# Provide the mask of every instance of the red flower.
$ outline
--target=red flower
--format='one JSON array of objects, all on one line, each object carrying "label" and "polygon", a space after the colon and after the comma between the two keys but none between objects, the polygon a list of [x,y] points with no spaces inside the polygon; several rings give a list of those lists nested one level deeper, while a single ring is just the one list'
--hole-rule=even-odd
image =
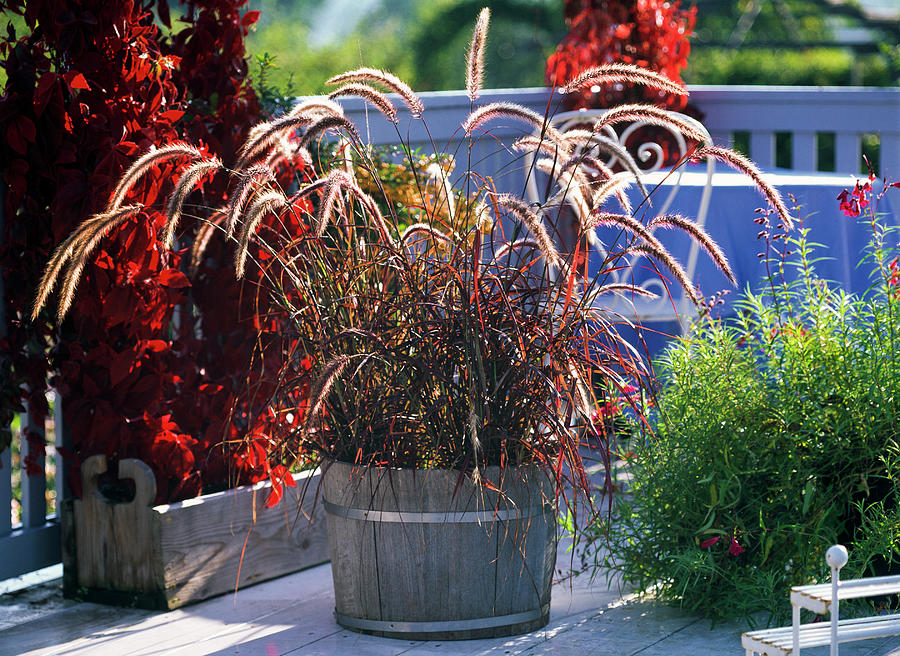
[{"label": "red flower", "polygon": [[733,556],[738,556],[745,552],[744,548],[740,546],[735,537],[732,537],[729,548],[729,553]]},{"label": "red flower", "polygon": [[851,218],[858,217],[863,210],[870,204],[868,194],[872,189],[871,183],[874,178],[870,175],[869,179],[861,186],[858,179],[852,192],[845,189],[836,197],[840,202],[840,210],[847,216]]},{"label": "red flower", "polygon": [[703,541],[700,545],[701,548],[706,549],[714,545],[720,540],[720,535]]}]

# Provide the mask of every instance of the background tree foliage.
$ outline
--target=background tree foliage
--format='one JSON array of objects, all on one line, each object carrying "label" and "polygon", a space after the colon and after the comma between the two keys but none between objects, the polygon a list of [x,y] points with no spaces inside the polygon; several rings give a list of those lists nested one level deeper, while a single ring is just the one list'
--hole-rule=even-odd
[{"label": "background tree foliage", "polygon": [[[278,69],[269,69],[267,83],[286,91],[292,79],[292,92],[303,94],[324,92],[324,80],[336,73],[365,63],[390,69],[418,90],[460,89],[464,83],[462,64],[456,55],[464,45],[480,6],[489,5],[492,11],[492,32],[488,43],[486,88],[542,86],[545,61],[568,30],[563,19],[562,0],[434,0],[426,3],[413,0],[252,0],[250,7],[262,10],[259,24],[247,40],[249,52],[258,59],[268,53]],[[836,30],[866,26],[857,8],[829,8],[823,0],[759,0],[759,12],[755,12],[752,0],[698,0],[697,26],[685,79],[690,84],[729,84],[890,85],[898,83],[900,63],[896,22],[877,25],[870,35],[874,42],[856,50],[834,45]],[[741,16],[756,14],[737,46]]]}]

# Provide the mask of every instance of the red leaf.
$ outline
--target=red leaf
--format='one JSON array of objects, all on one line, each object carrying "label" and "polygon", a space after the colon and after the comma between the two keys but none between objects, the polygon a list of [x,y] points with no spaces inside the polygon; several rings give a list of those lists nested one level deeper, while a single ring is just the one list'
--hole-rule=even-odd
[{"label": "red leaf", "polygon": [[176,122],[181,119],[185,112],[180,110],[168,110],[159,115],[159,116],[167,121],[172,123]]},{"label": "red leaf", "polygon": [[171,269],[162,270],[156,278],[160,285],[177,289],[188,287],[190,287],[191,283],[185,274],[178,270],[169,268]]},{"label": "red leaf", "polygon": [[33,102],[35,115],[39,117],[42,115],[45,108],[50,99],[51,93],[58,81],[58,76],[54,73],[45,73],[40,77],[35,90]]},{"label": "red leaf", "polygon": [[80,89],[84,89],[86,90],[90,88],[88,83],[82,74],[76,71],[69,71],[63,74],[63,78],[68,86],[70,90]]},{"label": "red leaf", "polygon": [[272,487],[269,495],[266,501],[266,507],[270,508],[276,506],[280,501],[283,496],[283,485],[278,481],[271,479]]},{"label": "red leaf", "polygon": [[260,14],[260,10],[251,10],[244,14],[241,20],[241,26],[248,27],[253,24],[256,23],[259,18]]}]

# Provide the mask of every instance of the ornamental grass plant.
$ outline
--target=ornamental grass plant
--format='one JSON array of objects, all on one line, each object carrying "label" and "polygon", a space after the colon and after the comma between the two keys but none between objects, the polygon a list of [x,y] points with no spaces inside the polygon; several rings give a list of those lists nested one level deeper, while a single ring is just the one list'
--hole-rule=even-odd
[{"label": "ornamental grass plant", "polygon": [[802,228],[797,238],[787,238],[766,214],[758,219],[767,247],[766,278],[759,292],[745,291],[736,305],[737,317],[727,320],[704,315],[691,338],[671,347],[659,362],[657,406],[649,415],[651,429],[632,440],[624,457],[632,476],[629,497],[620,497],[611,519],[593,526],[594,562],[620,573],[627,583],[713,620],[790,621],[789,586],[831,580],[823,559],[829,545],[846,544],[851,558],[841,578],[899,573],[900,553],[900,285],[898,231],[878,219],[871,180],[841,195],[841,210],[865,223],[872,238],[860,266],[871,272],[871,287],[861,296],[850,295],[817,275],[816,265],[824,256]]},{"label": "ornamental grass plant", "polygon": [[[654,222],[690,234],[728,272],[727,261],[702,228],[684,216],[636,217],[621,190],[630,180],[587,154],[599,142],[610,155],[631,159],[598,134],[602,126],[642,119],[681,132],[694,144],[694,157],[713,156],[749,174],[789,224],[788,211],[752,164],[729,150],[704,145],[692,124],[654,106],[622,105],[609,112],[594,129],[560,133],[545,116],[511,103],[478,104],[489,11],[481,11],[468,54],[466,83],[473,110],[460,124],[459,141],[423,160],[407,146],[400,120],[427,121],[425,104],[406,84],[388,72],[362,67],[328,80],[338,88],[328,97],[303,100],[283,116],[254,127],[235,161],[227,166],[191,145],[175,143],[144,155],[127,173],[105,212],[87,222],[53,256],[35,307],[46,302],[57,277],[61,278],[60,315],[65,313],[77,283],[80,263],[104,235],[138,207],[121,205],[126,190],[149,169],[163,161],[180,164],[168,202],[167,243],[171,244],[183,220],[200,220],[235,246],[235,273],[258,281],[258,302],[278,321],[285,365],[265,382],[271,387],[267,433],[246,437],[266,442],[259,455],[281,476],[297,463],[338,460],[366,467],[449,468],[479,480],[486,467],[537,464],[555,476],[560,491],[571,489],[592,495],[578,451],[585,432],[604,444],[603,424],[594,422],[595,389],[620,390],[631,384],[646,387],[648,371],[637,350],[618,334],[627,321],[606,308],[609,298],[648,294],[639,286],[608,282],[610,274],[641,260],[661,269],[699,303],[699,295],[676,260],[653,234]],[[535,205],[496,189],[493,179],[473,172],[471,144],[496,122],[521,123],[523,137],[508,147],[559,164],[547,199]],[[398,157],[391,163],[368,145],[334,98],[359,97],[397,127]],[[685,89],[661,76],[630,65],[613,64],[585,71],[565,88],[566,92],[625,81],[684,95]],[[211,175],[229,178],[229,204],[214,209],[191,204],[191,191]],[[553,235],[561,207],[574,206],[580,231],[575,253],[560,249]],[[583,243],[595,241],[598,225],[613,230],[602,262],[592,261],[590,277],[578,251]],[[278,185],[275,170],[298,161],[291,185]]]}]

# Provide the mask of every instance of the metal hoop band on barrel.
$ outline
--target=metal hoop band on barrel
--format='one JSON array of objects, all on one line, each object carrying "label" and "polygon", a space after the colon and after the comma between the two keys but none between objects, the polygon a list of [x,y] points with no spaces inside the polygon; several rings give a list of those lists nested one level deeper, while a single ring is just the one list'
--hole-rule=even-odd
[{"label": "metal hoop band on barrel", "polygon": [[356,520],[378,522],[390,522],[416,524],[437,523],[480,523],[521,519],[540,515],[545,512],[545,506],[537,506],[524,509],[515,509],[455,512],[431,512],[367,510],[356,508],[349,508],[324,500],[324,506],[327,513],[332,515]]},{"label": "metal hoop band on barrel", "polygon": [[414,621],[410,622],[374,620],[350,617],[335,611],[337,622],[342,626],[367,631],[376,631],[406,633],[429,633],[447,631],[468,631],[472,630],[496,628],[538,620],[549,612],[549,604],[545,604],[542,608],[508,615],[463,620],[441,621]]}]

